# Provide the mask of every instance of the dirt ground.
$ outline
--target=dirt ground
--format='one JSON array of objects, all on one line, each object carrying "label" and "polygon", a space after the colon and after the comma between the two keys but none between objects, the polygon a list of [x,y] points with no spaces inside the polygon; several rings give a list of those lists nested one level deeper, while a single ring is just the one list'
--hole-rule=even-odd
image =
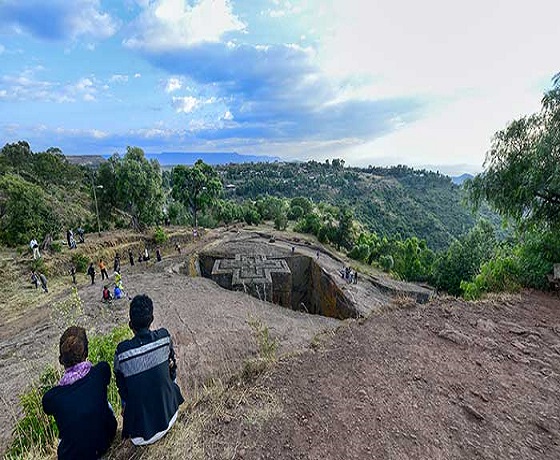
[{"label": "dirt ground", "polygon": [[[403,302],[341,330],[321,347],[281,363],[259,382],[261,394],[268,394],[266,402],[258,398],[232,412],[225,423],[216,423],[207,434],[207,458],[220,458],[235,445],[235,459],[255,459],[560,459],[560,299],[546,294],[527,292],[517,296],[471,303],[453,299],[438,299],[424,306]],[[274,407],[266,421],[256,424],[247,414],[257,406],[266,413],[266,405]]]}]

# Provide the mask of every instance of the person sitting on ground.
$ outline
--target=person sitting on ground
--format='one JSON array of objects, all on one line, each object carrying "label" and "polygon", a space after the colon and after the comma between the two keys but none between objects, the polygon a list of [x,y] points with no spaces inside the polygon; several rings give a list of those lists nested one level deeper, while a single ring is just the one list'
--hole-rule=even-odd
[{"label": "person sitting on ground", "polygon": [[88,360],[88,342],[85,329],[72,325],[61,335],[59,347],[60,352],[59,361],[64,367],[65,371],[58,385],[50,390],[43,396],[42,403],[43,409],[46,414],[54,416],[59,431],[58,460],[71,459],[92,460],[100,458],[107,452],[116,433],[117,422],[107,398],[107,389],[112,375],[108,362],[100,362],[94,366]]},{"label": "person sitting on ground", "polygon": [[114,288],[114,298],[117,299],[121,299],[123,294],[122,290],[117,284]]},{"label": "person sitting on ground", "polygon": [[177,369],[171,337],[167,329],[149,330],[153,320],[153,301],[146,295],[137,295],[131,300],[129,312],[129,326],[135,334],[134,338],[119,343],[115,352],[114,369],[117,385],[123,408],[123,439],[130,438],[133,444],[138,445],[152,444],[162,438],[174,424],[178,415],[178,408],[184,401],[181,391],[175,382]]},{"label": "person sitting on ground", "polygon": [[105,285],[103,289],[102,296],[103,301],[106,302],[111,302],[111,301],[113,298],[110,291],[108,287],[108,285]]}]

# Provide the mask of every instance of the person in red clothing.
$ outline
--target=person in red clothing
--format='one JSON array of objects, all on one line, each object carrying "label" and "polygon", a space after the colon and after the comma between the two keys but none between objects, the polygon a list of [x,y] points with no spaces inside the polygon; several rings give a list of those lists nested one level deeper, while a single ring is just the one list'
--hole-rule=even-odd
[{"label": "person in red clothing", "polygon": [[108,362],[100,362],[94,366],[88,359],[88,342],[85,329],[72,325],[61,336],[59,347],[60,352],[59,361],[64,366],[65,371],[58,385],[51,389],[43,396],[42,405],[46,414],[54,417],[59,430],[60,442],[58,446],[58,460],[73,459],[93,460],[104,456],[116,434],[117,422],[107,398],[107,390],[111,376],[111,370]]}]

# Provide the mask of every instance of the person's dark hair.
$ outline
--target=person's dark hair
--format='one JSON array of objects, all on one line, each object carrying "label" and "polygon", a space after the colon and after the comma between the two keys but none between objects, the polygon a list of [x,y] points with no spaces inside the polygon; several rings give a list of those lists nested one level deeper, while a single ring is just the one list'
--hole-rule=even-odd
[{"label": "person's dark hair", "polygon": [[85,361],[88,355],[88,341],[85,329],[78,326],[71,326],[65,330],[60,339],[59,350],[60,351],[59,362],[66,368],[68,368],[83,361]]},{"label": "person's dark hair", "polygon": [[133,298],[130,304],[130,309],[129,313],[130,321],[130,326],[133,330],[137,330],[149,327],[153,320],[153,302],[147,295],[141,294],[143,295],[138,295]]}]

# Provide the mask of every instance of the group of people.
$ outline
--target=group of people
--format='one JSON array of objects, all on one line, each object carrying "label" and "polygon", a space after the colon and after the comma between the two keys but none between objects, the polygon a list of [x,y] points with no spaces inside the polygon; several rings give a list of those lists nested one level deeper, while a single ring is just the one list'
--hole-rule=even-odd
[{"label": "group of people", "polygon": [[357,284],[358,278],[358,274],[356,270],[352,270],[349,266],[345,266],[339,272],[342,278],[346,280],[348,283],[353,284]]},{"label": "group of people", "polygon": [[40,284],[42,288],[45,293],[48,293],[48,282],[46,277],[44,273],[40,272],[36,272],[35,270],[32,270],[31,275],[31,282],[35,288],[36,289],[38,289],[39,285]]},{"label": "group of people", "polygon": [[[75,239],[73,230],[72,229],[68,229],[66,233],[67,244],[70,249],[75,249],[77,248],[77,244]],[[79,243],[83,243],[85,242],[84,235],[84,230],[82,227],[78,227],[76,231],[77,234],[79,239]]]},{"label": "group of people", "polygon": [[[171,336],[165,328],[150,330],[153,319],[153,301],[146,295],[137,295],[131,301],[129,311],[129,325],[135,336],[116,345],[114,360],[114,374],[121,402],[123,422],[122,437],[130,440],[135,445],[149,445],[161,439],[171,428],[177,419],[179,406],[185,401],[176,382],[177,366]],[[115,414],[107,398],[107,389],[111,378],[110,367],[107,362],[100,362],[94,365],[88,360],[88,342],[85,329],[73,325],[62,334],[59,345],[59,361],[64,367],[64,373],[58,384],[44,395],[42,402],[45,413],[54,417],[59,430],[58,459],[98,459],[107,452],[116,433],[117,425]]]}]

